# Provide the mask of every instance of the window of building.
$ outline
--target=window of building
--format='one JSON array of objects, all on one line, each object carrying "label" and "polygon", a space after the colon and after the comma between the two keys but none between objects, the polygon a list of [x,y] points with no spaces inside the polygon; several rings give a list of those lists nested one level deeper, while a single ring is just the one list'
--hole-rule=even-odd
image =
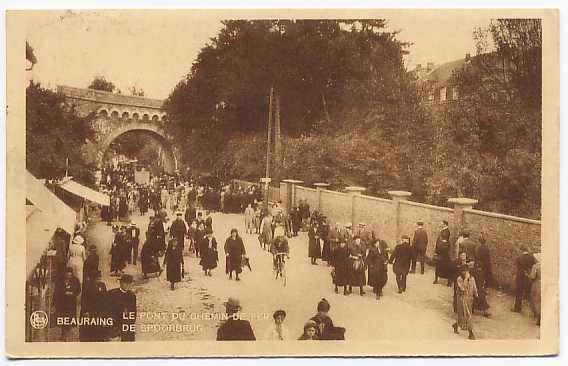
[{"label": "window of building", "polygon": [[447,89],[448,88],[444,87],[440,89],[440,100],[441,102],[446,101],[447,93]]}]

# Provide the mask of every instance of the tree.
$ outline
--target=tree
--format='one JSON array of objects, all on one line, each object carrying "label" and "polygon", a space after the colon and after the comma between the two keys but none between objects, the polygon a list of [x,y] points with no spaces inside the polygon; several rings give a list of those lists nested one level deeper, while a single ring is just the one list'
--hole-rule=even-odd
[{"label": "tree", "polygon": [[[432,162],[433,174],[427,181],[429,199],[438,204],[450,195],[475,197],[479,199],[479,208],[521,216],[540,218],[540,185],[542,132],[541,103],[541,38],[540,21],[529,19],[499,20],[492,21],[489,27],[475,31],[479,54],[453,75],[453,81],[460,91],[460,100],[434,112],[439,117],[433,119],[442,132],[432,143],[439,148],[437,159]],[[488,49],[490,42],[496,46],[493,50]]]},{"label": "tree", "polygon": [[112,82],[108,81],[107,81],[105,77],[101,75],[97,75],[99,76],[96,76],[88,87],[90,89],[112,92],[116,89],[116,87]]},{"label": "tree", "polygon": [[36,176],[49,179],[64,177],[66,169],[66,159],[69,159],[69,175],[73,176],[76,180],[91,186],[94,182],[94,166],[83,157],[82,148],[87,140],[92,138],[94,133],[91,127],[92,115],[85,117],[79,117],[72,108],[65,107],[63,96],[41,87],[39,83],[31,81],[26,90],[26,168]]},{"label": "tree", "polygon": [[30,46],[28,42],[26,40],[26,60],[29,61],[31,66],[25,69],[27,70],[25,71],[29,71],[33,69],[33,66],[37,63],[37,59],[34,53],[34,49]]}]

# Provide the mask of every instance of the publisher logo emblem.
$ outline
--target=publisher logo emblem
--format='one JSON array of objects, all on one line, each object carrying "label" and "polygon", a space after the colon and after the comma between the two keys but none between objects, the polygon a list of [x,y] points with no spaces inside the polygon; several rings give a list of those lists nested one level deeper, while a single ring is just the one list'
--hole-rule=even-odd
[{"label": "publisher logo emblem", "polygon": [[30,317],[30,321],[31,325],[34,329],[42,329],[46,327],[48,323],[48,316],[46,312],[39,310],[33,312]]}]

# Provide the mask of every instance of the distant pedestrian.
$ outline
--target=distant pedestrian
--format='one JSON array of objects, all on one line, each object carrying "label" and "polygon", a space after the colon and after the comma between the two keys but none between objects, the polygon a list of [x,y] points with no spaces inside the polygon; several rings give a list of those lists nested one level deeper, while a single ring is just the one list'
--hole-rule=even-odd
[{"label": "distant pedestrian", "polygon": [[240,281],[239,275],[242,271],[242,264],[243,258],[246,254],[245,247],[242,238],[238,234],[238,230],[233,228],[230,233],[231,234],[229,238],[227,238],[224,246],[224,250],[226,255],[226,269],[229,275],[229,279],[232,279],[233,272],[235,272],[235,280]]},{"label": "distant pedestrian", "polygon": [[209,228],[207,228],[206,235],[201,241],[200,246],[201,258],[200,263],[206,276],[212,276],[211,270],[217,267],[218,257],[217,244],[216,240],[213,236],[213,231]]},{"label": "distant pedestrian", "polygon": [[413,255],[412,260],[411,269],[410,273],[415,273],[416,267],[417,262],[420,262],[421,270],[421,274],[424,274],[424,264],[426,251],[428,243],[428,236],[426,231],[423,226],[424,226],[423,222],[419,221],[416,229],[412,241],[412,249]]},{"label": "distant pedestrian", "polygon": [[529,251],[527,246],[524,245],[520,247],[522,253],[516,260],[516,264],[517,270],[516,277],[515,304],[513,310],[515,312],[522,312],[522,304],[523,300],[528,299],[529,294],[530,290],[530,282],[529,275],[532,268],[536,261],[534,257]]},{"label": "distant pedestrian", "polygon": [[452,261],[450,255],[450,248],[449,244],[450,236],[450,232],[448,226],[448,222],[442,219],[440,232],[436,241],[435,254],[436,265],[435,270],[435,275],[434,284],[437,284],[439,278],[447,278],[448,280],[447,286],[450,287],[452,283],[453,270],[452,269]]},{"label": "distant pedestrian", "polygon": [[395,272],[398,289],[398,294],[405,292],[407,287],[407,275],[409,271],[411,263],[412,254],[412,250],[410,246],[410,239],[407,235],[403,235],[399,244],[395,248],[391,256],[390,261],[393,265],[393,272]]},{"label": "distant pedestrian", "polygon": [[457,308],[457,321],[452,326],[455,334],[459,333],[458,327],[464,330],[468,330],[469,334],[469,339],[475,339],[472,323],[472,315],[473,299],[478,296],[475,278],[469,274],[469,266],[465,265],[459,269],[460,273],[456,280]]},{"label": "distant pedestrian", "polygon": [[68,255],[68,261],[67,263],[68,267],[72,268],[74,277],[78,279],[81,284],[83,283],[83,271],[84,263],[87,258],[84,245],[83,247],[84,240],[81,235],[76,235],[73,240],[69,246]]},{"label": "distant pedestrian", "polygon": [[361,296],[365,295],[364,289],[363,289],[366,284],[365,263],[365,248],[364,248],[360,237],[356,236],[350,244],[349,246],[350,264],[350,279],[348,291],[350,293],[352,293],[352,287],[355,286],[359,287]]},{"label": "distant pedestrian", "polygon": [[[54,305],[57,318],[66,319],[76,318],[77,314],[77,298],[81,291],[81,285],[78,279],[74,275],[74,269],[67,267],[63,278],[56,282],[53,298],[53,305]],[[67,325],[61,325],[61,340],[66,342],[68,337],[71,326]]]},{"label": "distant pedestrian", "polygon": [[254,223],[253,225],[254,217],[255,213],[251,203],[249,203],[244,212],[245,224],[245,232],[248,233],[252,234],[254,229]]},{"label": "distant pedestrian", "polygon": [[322,246],[322,242],[320,230],[318,223],[316,222],[309,228],[308,235],[308,255],[311,261],[311,265],[317,265],[317,259],[321,257]]},{"label": "distant pedestrian", "polygon": [[350,269],[351,265],[349,255],[349,249],[345,240],[341,239],[339,241],[339,246],[333,251],[332,256],[332,261],[333,267],[332,275],[333,283],[335,287],[334,291],[338,294],[338,287],[343,286],[343,295],[348,295],[348,290],[347,288],[350,282]]},{"label": "distant pedestrian", "polygon": [[183,261],[182,248],[175,237],[170,240],[164,256],[163,265],[166,269],[167,281],[170,282],[170,289],[174,291],[175,283],[180,282],[183,275]]},{"label": "distant pedestrian", "polygon": [[133,279],[131,275],[125,274],[120,277],[119,287],[108,291],[107,298],[108,300],[107,305],[109,310],[110,316],[113,320],[110,336],[111,340],[118,341],[135,341],[135,326],[137,311],[137,301],[136,296],[131,290]]},{"label": "distant pedestrian", "polygon": [[369,249],[367,250],[366,261],[368,268],[368,283],[372,288],[377,300],[383,295],[382,291],[388,279],[388,263],[389,259],[388,252],[388,244],[383,240],[377,239]]},{"label": "distant pedestrian", "polygon": [[533,314],[536,319],[536,325],[540,326],[541,314],[541,278],[540,257],[540,253],[536,253],[538,254],[534,254],[535,262],[529,274],[529,279],[531,280],[530,301],[531,307]]},{"label": "distant pedestrian", "polygon": [[[94,318],[101,318],[107,316],[107,289],[105,283],[101,281],[101,271],[98,270],[89,276],[89,279],[82,291],[81,306],[81,317]],[[107,325],[83,325],[80,329],[80,341],[85,342],[101,342],[106,340]]]}]

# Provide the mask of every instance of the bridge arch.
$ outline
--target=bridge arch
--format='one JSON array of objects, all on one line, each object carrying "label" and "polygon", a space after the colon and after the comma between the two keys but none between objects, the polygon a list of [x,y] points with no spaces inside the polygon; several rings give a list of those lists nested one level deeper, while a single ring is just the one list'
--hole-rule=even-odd
[{"label": "bridge arch", "polygon": [[138,122],[133,122],[115,129],[107,135],[101,145],[101,150],[104,154],[109,148],[112,142],[124,134],[131,132],[143,132],[151,135],[159,142],[166,154],[165,158],[166,158],[164,169],[166,172],[171,173],[175,172],[178,168],[178,162],[172,144],[161,129],[157,125]]}]

